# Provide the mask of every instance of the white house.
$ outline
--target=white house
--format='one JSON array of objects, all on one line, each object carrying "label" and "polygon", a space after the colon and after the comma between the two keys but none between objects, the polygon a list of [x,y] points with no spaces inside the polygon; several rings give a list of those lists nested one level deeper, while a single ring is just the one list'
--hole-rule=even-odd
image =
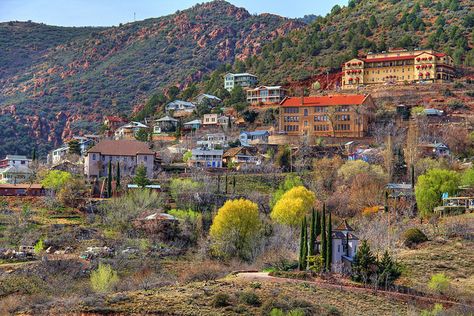
[{"label": "white house", "polygon": [[222,100],[216,96],[208,94],[199,94],[195,99],[196,104],[202,105],[207,104],[213,106],[215,106],[223,102],[222,101]]},{"label": "white house", "polygon": [[223,150],[201,149],[192,149],[192,155],[191,159],[187,162],[192,166],[200,168],[221,168],[222,164]]},{"label": "white house", "polygon": [[25,181],[29,180],[32,175],[32,171],[29,167],[31,160],[25,156],[15,155],[7,155],[5,159],[0,160],[0,182],[13,184],[25,182]]},{"label": "white house", "polygon": [[240,86],[246,88],[255,86],[257,82],[257,76],[254,75],[249,73],[239,73],[235,74],[231,73],[227,73],[224,78],[224,88],[229,91],[233,90],[235,86]]},{"label": "white house", "polygon": [[135,137],[138,131],[142,129],[148,129],[148,126],[139,122],[131,122],[127,124],[118,128],[115,132],[115,137],[114,135],[115,140],[127,139],[131,140],[136,138]]},{"label": "white house", "polygon": [[270,134],[268,131],[263,130],[261,131],[245,132],[245,131],[240,134],[239,139],[242,147],[243,146],[249,146],[257,144],[261,144],[268,143],[268,139]]},{"label": "white house", "polygon": [[[332,264],[331,271],[341,273],[346,273],[350,271],[353,262],[356,254],[359,243],[358,236],[354,235],[353,230],[345,219],[337,228],[332,230]],[[318,236],[317,242],[317,248],[320,253],[320,236]]]},{"label": "white house", "polygon": [[208,149],[213,149],[217,147],[223,148],[228,146],[227,140],[227,136],[223,133],[215,133],[211,134],[208,134],[204,136],[202,140],[197,141],[197,145],[201,147],[210,148]]},{"label": "white house", "polygon": [[171,102],[166,105],[166,111],[176,111],[193,112],[196,107],[195,103],[180,100],[176,100]]}]

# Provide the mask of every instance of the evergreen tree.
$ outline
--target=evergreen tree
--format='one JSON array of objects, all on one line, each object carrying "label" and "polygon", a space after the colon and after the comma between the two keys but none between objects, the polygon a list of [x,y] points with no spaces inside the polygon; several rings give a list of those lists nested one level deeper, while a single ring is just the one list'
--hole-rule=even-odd
[{"label": "evergreen tree", "polygon": [[387,250],[385,251],[382,258],[378,264],[379,278],[379,282],[387,288],[388,286],[392,285],[395,280],[401,275],[400,269],[397,263],[393,261]]},{"label": "evergreen tree", "polygon": [[36,152],[36,148],[33,148],[32,153],[32,162],[35,162],[37,159]]},{"label": "evergreen tree", "polygon": [[109,161],[108,166],[107,184],[107,197],[110,198],[112,197],[112,165],[111,161]]},{"label": "evergreen tree", "polygon": [[316,238],[316,216],[317,216],[315,211],[313,208],[312,213],[310,227],[310,234],[309,243],[308,254],[309,256],[313,256],[315,252],[314,253]]},{"label": "evergreen tree", "polygon": [[304,248],[304,237],[305,239],[304,233],[305,229],[304,220],[302,220],[301,225],[300,238],[299,253],[299,257],[298,266],[299,270],[303,270],[303,266]]},{"label": "evergreen tree", "polygon": [[315,232],[316,238],[320,235],[321,231],[321,215],[319,211],[317,211],[316,214],[316,225],[315,225],[316,227]]},{"label": "evergreen tree", "polygon": [[353,262],[352,269],[352,280],[359,282],[367,283],[371,275],[375,272],[376,266],[376,259],[372,253],[368,244],[366,240],[363,240],[361,244],[358,248],[356,255]]},{"label": "evergreen tree", "polygon": [[384,212],[387,213],[389,212],[388,199],[389,195],[388,191],[385,191],[385,195],[384,193],[385,198],[384,201],[385,199],[384,204]]},{"label": "evergreen tree", "polygon": [[136,174],[134,178],[134,183],[138,185],[139,187],[143,188],[150,184],[150,182],[148,178],[147,177],[147,170],[145,166],[143,165],[139,165],[136,170]]},{"label": "evergreen tree", "polygon": [[326,267],[327,271],[331,271],[332,257],[332,229],[331,216],[331,212],[329,212],[328,216],[327,229],[327,233],[326,240],[327,238],[326,245],[327,248],[326,253]]},{"label": "evergreen tree", "polygon": [[323,204],[323,207],[321,219],[321,234],[320,243],[321,255],[323,259],[323,266],[325,266],[326,258],[327,247],[326,244],[326,219],[325,208],[325,204]]},{"label": "evergreen tree", "polygon": [[302,270],[306,270],[307,266],[308,245],[308,239],[307,224],[306,217],[304,217],[303,220],[303,232],[304,234],[303,247]]},{"label": "evergreen tree", "polygon": [[80,145],[78,140],[74,139],[68,142],[68,150],[69,154],[80,155],[81,155],[81,150]]},{"label": "evergreen tree", "polygon": [[120,190],[119,189],[121,186],[121,182],[120,184],[121,179],[120,170],[120,165],[119,161],[117,161],[116,170],[116,190]]}]

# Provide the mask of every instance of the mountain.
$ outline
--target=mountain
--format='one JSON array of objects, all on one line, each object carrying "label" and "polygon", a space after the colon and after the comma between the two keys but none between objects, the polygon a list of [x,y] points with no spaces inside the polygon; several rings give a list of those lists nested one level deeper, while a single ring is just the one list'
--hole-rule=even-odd
[{"label": "mountain", "polygon": [[224,1],[217,0],[166,16],[108,28],[61,28],[32,23],[9,22],[0,25],[1,48],[9,48],[8,53],[1,56],[0,87],[0,125],[5,128],[0,129],[0,156],[9,153],[29,153],[36,143],[41,154],[59,144],[74,133],[96,131],[105,114],[128,114],[141,107],[146,99],[153,93],[173,85],[184,87],[192,82],[197,81],[220,65],[233,62],[236,58],[243,59],[260,53],[263,45],[298,28],[303,27],[305,23],[268,14],[252,15],[243,8],[238,8]]},{"label": "mountain", "polygon": [[325,17],[311,17],[314,21],[306,27],[295,30],[286,36],[280,37],[263,47],[262,53],[247,60],[243,66],[239,61],[233,66],[256,74],[263,84],[287,84],[303,82],[310,83],[314,80],[325,80],[325,76],[318,76],[327,71],[338,71],[343,62],[360,54],[386,51],[389,47],[418,48],[434,48],[452,55],[458,65],[474,66],[474,0],[419,0],[415,1],[399,0],[350,0],[347,7],[334,6],[331,12]]}]

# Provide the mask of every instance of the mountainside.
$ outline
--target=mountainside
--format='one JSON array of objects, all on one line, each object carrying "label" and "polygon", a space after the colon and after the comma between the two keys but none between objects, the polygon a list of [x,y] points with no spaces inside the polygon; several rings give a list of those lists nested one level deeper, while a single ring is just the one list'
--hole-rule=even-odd
[{"label": "mountainside", "polygon": [[264,47],[261,54],[248,59],[244,64],[238,63],[233,66],[259,75],[260,82],[266,84],[285,84],[308,80],[329,69],[338,70],[341,64],[349,58],[370,52],[382,52],[391,47],[402,47],[407,49],[420,48],[433,48],[450,54],[458,65],[474,66],[474,31],[474,0],[419,0],[415,1],[395,0],[350,0],[347,7],[335,6],[326,17],[318,17],[308,26],[292,32],[287,36],[282,36]]},{"label": "mountainside", "polygon": [[[54,37],[39,35],[57,28],[29,23],[7,23],[1,25],[2,47],[13,45],[20,47],[12,50],[0,59],[0,124],[3,128],[0,132],[0,156],[8,153],[29,153],[36,142],[42,154],[48,149],[59,144],[65,138],[79,131],[95,131],[104,114],[117,113],[130,114],[134,108],[142,105],[144,100],[154,91],[177,84],[181,87],[198,80],[205,74],[215,69],[222,64],[232,62],[236,58],[245,58],[259,53],[264,44],[305,24],[270,14],[252,15],[245,10],[220,0],[198,5],[171,15],[104,29],[74,28],[60,28],[61,33]],[[36,37],[36,41],[27,41],[31,37]],[[20,28],[15,32],[9,32],[15,28]]]}]

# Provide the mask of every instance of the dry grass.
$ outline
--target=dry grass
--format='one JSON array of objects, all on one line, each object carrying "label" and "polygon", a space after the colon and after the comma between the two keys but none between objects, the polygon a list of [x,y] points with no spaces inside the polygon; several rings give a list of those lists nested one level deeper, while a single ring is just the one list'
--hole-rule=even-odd
[{"label": "dry grass", "polygon": [[[305,284],[264,282],[257,288],[251,288],[249,281],[229,277],[224,280],[190,283],[185,286],[170,286],[151,291],[132,292],[113,295],[105,300],[107,311],[119,313],[134,313],[141,314],[152,313],[174,315],[266,315],[269,307],[281,304],[291,307],[297,307],[303,305],[310,315],[327,315],[338,311],[340,315],[413,315],[418,309],[404,303],[377,296],[336,290],[330,290],[318,288],[313,285]],[[262,302],[261,306],[245,305],[239,301],[240,294],[246,291],[251,291],[257,295]],[[214,307],[213,300],[216,293],[229,295],[229,305],[225,307]],[[94,309],[85,307],[82,311],[94,311]]]},{"label": "dry grass", "polygon": [[404,266],[404,272],[399,284],[408,286],[421,291],[427,291],[427,284],[433,274],[440,273],[445,273],[451,280],[452,291],[451,296],[461,299],[472,299],[474,295],[474,242],[460,239],[455,240],[441,241],[432,241],[425,243],[416,249],[410,250],[404,250],[399,253],[397,257]]}]

